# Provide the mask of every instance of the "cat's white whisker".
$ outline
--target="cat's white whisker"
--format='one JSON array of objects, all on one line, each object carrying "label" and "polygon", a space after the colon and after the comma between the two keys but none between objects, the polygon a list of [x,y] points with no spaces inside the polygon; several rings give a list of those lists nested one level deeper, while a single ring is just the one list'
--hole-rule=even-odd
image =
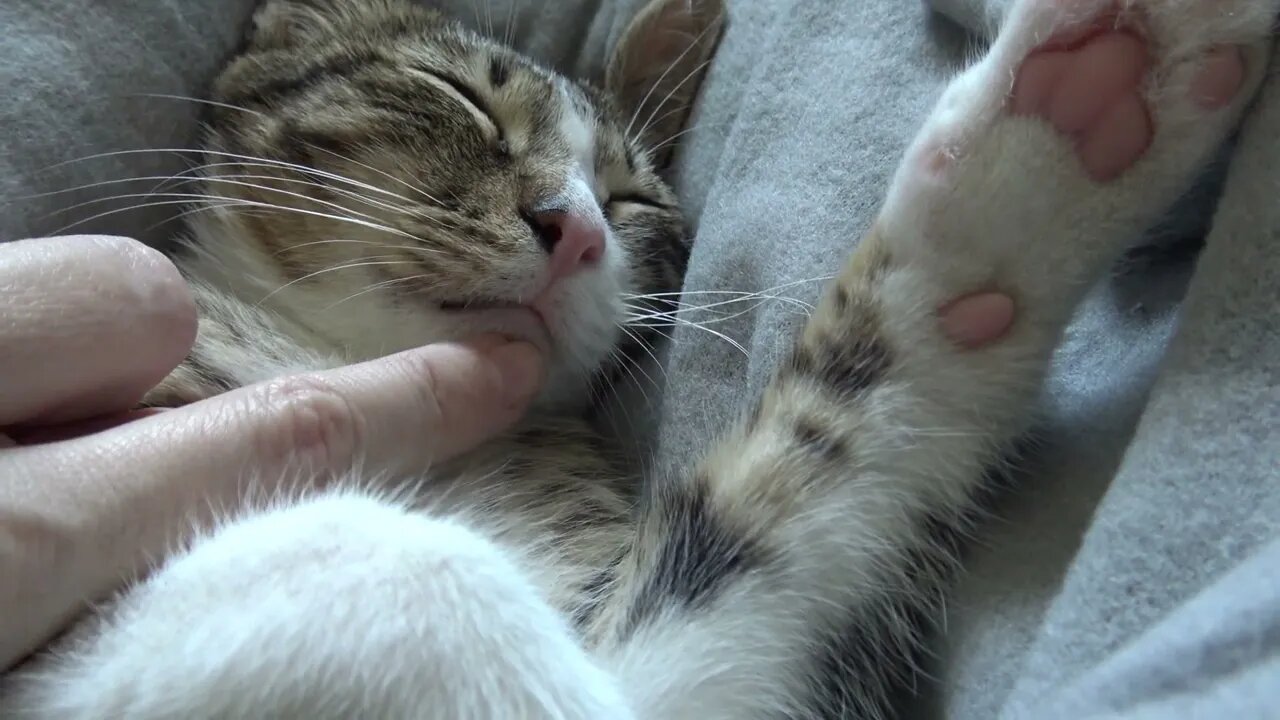
[{"label": "cat's white whisker", "polygon": [[34,200],[79,192],[95,188],[137,182],[164,181],[174,179],[174,175],[144,175],[134,177],[118,178],[85,183],[64,188],[21,196],[13,196],[2,200],[6,204]]},{"label": "cat's white whisker", "polygon": [[[405,207],[416,205],[415,201],[405,196],[383,188],[335,173],[321,170],[308,166],[272,160],[268,158],[255,158],[246,156],[251,159],[205,163],[193,166],[174,175],[174,179],[181,177],[207,177],[206,171],[224,167],[247,168],[258,168],[278,170],[289,170],[305,176],[327,180],[378,194],[403,203]],[[331,184],[318,183],[319,187],[335,189]]]},{"label": "cat's white whisker", "polygon": [[360,291],[347,296],[323,308],[322,311],[327,312],[349,301],[367,294],[373,292],[398,284],[430,279],[428,274],[417,274],[398,278],[394,278],[369,285]]},{"label": "cat's white whisker", "polygon": [[635,105],[635,110],[622,134],[628,138],[632,137],[631,132],[639,113],[643,109],[655,90],[659,87],[673,69],[679,65],[689,53],[701,47],[707,32],[714,28],[719,28],[719,21],[707,23],[705,28],[672,60],[644,94],[640,102]]},{"label": "cat's white whisker", "polygon": [[757,291],[727,290],[723,289],[689,290],[674,291],[640,294],[628,293],[623,296],[629,299],[646,298],[658,298],[674,296],[684,297],[697,295],[714,294],[741,294],[772,293],[795,286],[817,282],[824,283],[834,279],[835,275],[829,274],[820,276],[809,277],[783,283]]},{"label": "cat's white whisker", "polygon": [[752,312],[763,305],[767,300],[757,300],[745,309],[728,314],[719,314],[715,317],[705,320],[694,321],[669,313],[655,313],[634,318],[629,324],[633,326],[644,326],[642,321],[653,320],[664,320],[669,321],[677,319],[703,326],[727,322]]},{"label": "cat's white whisker", "polygon": [[518,0],[509,0],[507,16],[502,40],[504,45],[509,46],[513,45],[516,35],[516,24]]},{"label": "cat's white whisker", "polygon": [[352,164],[384,177],[408,188],[438,206],[445,204],[422,188],[379,168],[374,167],[368,164],[343,155],[330,149],[306,143],[312,149],[329,154],[338,159]]},{"label": "cat's white whisker", "polygon": [[[296,183],[330,192],[339,194],[370,206],[404,216],[428,221],[450,230],[460,230],[457,225],[423,212],[422,204],[400,195],[391,193],[392,198],[400,200],[402,204],[395,204],[366,195],[357,191],[320,182],[304,180],[299,178],[283,177],[272,175],[248,175],[231,174],[227,175],[213,175],[193,176],[176,184],[184,184],[188,182],[216,182],[221,178],[247,178]],[[241,167],[261,166],[271,168],[269,164],[245,163],[218,163],[201,166],[207,168],[226,166]],[[439,206],[432,198],[433,207]],[[164,182],[156,188],[162,187]]]},{"label": "cat's white whisker", "polygon": [[121,195],[89,201],[64,209],[64,211],[91,204],[133,198],[143,198],[166,197],[175,199],[135,204],[127,207],[117,208],[80,219],[57,230],[53,234],[60,234],[84,224],[120,213],[134,211],[149,207],[180,204],[193,204],[198,201],[209,201],[221,203],[228,203],[234,206],[264,209],[274,211],[301,214],[349,223],[413,240],[419,239],[408,233],[358,218],[335,215],[312,210],[232,197],[192,193],[138,193]]},{"label": "cat's white whisker", "polygon": [[327,267],[301,276],[281,285],[259,300],[255,305],[260,306],[281,292],[297,284],[331,272],[367,267],[382,266],[416,266],[414,262],[407,260],[376,260],[370,261],[362,260],[362,261]]},{"label": "cat's white whisker", "polygon": [[[211,202],[201,205],[188,208],[148,226],[146,232],[150,231],[169,223],[200,213],[236,207],[241,204],[237,201],[230,201],[226,202]],[[243,208],[241,214],[256,216],[264,211],[254,208]],[[141,209],[150,205],[128,207],[127,210],[134,210]],[[175,201],[176,204],[191,204],[184,201]],[[173,203],[156,203],[160,204],[175,204]]]},{"label": "cat's white whisker", "polygon": [[[622,402],[621,389],[618,382],[611,379],[596,386],[590,387],[589,391],[596,405],[602,407],[612,401],[612,405],[623,417],[631,434],[635,436],[638,427],[626,403]],[[607,362],[614,363],[625,370],[626,357],[615,347],[609,351]]]},{"label": "cat's white whisker", "polygon": [[683,136],[693,132],[715,127],[717,125],[709,125],[705,126],[700,124],[677,131],[661,141],[655,143],[649,148],[651,152],[656,152],[672,144]]},{"label": "cat's white whisker", "polygon": [[[203,193],[189,192],[167,192],[161,193],[149,192],[147,193],[126,193],[100,197],[61,207],[46,214],[46,219],[69,213],[80,208],[123,200],[149,198],[184,199],[191,202],[204,200],[239,203],[269,205],[274,208],[282,210],[291,209],[286,206],[277,206],[252,200],[226,196],[220,196]],[[120,210],[138,209],[149,206],[148,202],[127,207]]]},{"label": "cat's white whisker", "polygon": [[322,240],[312,241],[301,243],[276,251],[273,255],[280,256],[294,249],[329,244],[361,244],[383,249],[403,250],[413,252],[433,253],[434,251],[419,246],[407,245],[394,245],[367,240],[343,238],[333,238]]},{"label": "cat's white whisker", "polygon": [[632,381],[632,385],[642,396],[647,404],[652,404],[652,400],[647,393],[635,371],[638,370],[644,375],[655,388],[660,390],[660,387],[648,376],[634,359],[630,358],[623,354],[619,353],[620,360],[619,365],[628,375]]},{"label": "cat's white whisker", "polygon": [[174,94],[160,93],[128,93],[120,97],[140,97],[181,101],[233,110],[257,116],[263,116],[261,112],[237,105],[229,103]]},{"label": "cat's white whisker", "polygon": [[[633,330],[624,325],[620,326],[622,331],[634,340],[648,355],[655,362],[655,366],[661,368],[661,365],[644,340]],[[643,367],[640,360],[634,358],[630,360],[635,367],[649,382],[655,391],[662,393],[662,385],[655,381]]]},{"label": "cat's white whisker", "polygon": [[172,148],[140,148],[96,153],[55,163],[37,171],[43,173],[71,165],[95,160],[151,153],[160,154],[191,155],[219,157],[289,169],[353,185],[369,191],[391,196],[408,202],[407,198],[379,187],[334,173],[295,163],[274,159],[210,149]]},{"label": "cat's white whisker", "polygon": [[[191,199],[177,199],[173,200],[159,200],[151,202],[139,203],[98,213],[70,223],[50,232],[48,236],[57,236],[83,225],[102,219],[124,213],[137,211],[150,208],[166,206],[186,206],[194,204]],[[243,203],[233,200],[228,202],[223,202],[219,207],[237,206]],[[174,218],[169,218],[162,222],[170,222]],[[179,217],[191,213],[179,213]],[[211,206],[201,209],[213,209]]]},{"label": "cat's white whisker", "polygon": [[233,180],[261,180],[275,182],[281,182],[311,187],[338,194],[376,208],[387,210],[394,213],[409,214],[412,209],[408,207],[393,204],[372,198],[354,191],[317,182],[294,178],[255,174],[240,174],[221,174],[190,178],[179,182],[180,185],[202,182],[221,182],[228,179]]},{"label": "cat's white whisker", "polygon": [[[667,299],[659,301],[676,306],[671,310],[662,310],[631,302],[629,298],[625,303],[627,309],[633,311],[637,319],[644,317],[666,317],[683,313],[687,314],[702,312],[725,317],[725,312],[714,309],[746,302],[759,301],[752,308],[758,307],[764,301],[776,301],[786,305],[800,308],[803,315],[807,316],[813,309],[812,305],[791,297],[768,294],[727,291],[719,294],[727,294],[736,296],[726,300],[700,305]],[[737,312],[729,317],[735,317],[744,313]]]},{"label": "cat's white whisker", "polygon": [[[336,188],[319,183],[300,179],[269,175],[235,174],[208,176],[188,176],[180,173],[173,175],[149,175],[103,180],[35,194],[8,198],[3,202],[8,203],[33,200],[84,191],[95,188],[139,182],[160,181],[146,195],[160,195],[161,188],[178,188],[187,185],[208,182],[228,182],[232,180],[251,180],[256,179],[290,183],[319,188],[344,195],[371,205],[395,211],[404,212],[405,208],[396,207],[343,188]],[[55,212],[71,209],[113,198],[96,198]],[[248,185],[268,191],[284,192],[276,189],[255,185]],[[218,163],[224,165],[241,167],[243,163]]]},{"label": "cat's white whisker", "polygon": [[651,313],[657,316],[673,314],[703,312],[721,316],[725,311],[715,309],[754,301],[775,301],[787,306],[798,307],[806,314],[812,311],[812,306],[796,299],[784,296],[760,294],[747,294],[742,296],[706,304],[698,305],[687,303],[670,303],[675,306],[667,311],[642,304],[626,303],[629,309],[642,313]]},{"label": "cat's white whisker", "polygon": [[[350,213],[356,217],[376,224],[377,218],[371,215],[350,209],[336,203],[330,202],[301,193],[238,180],[227,179],[223,177],[202,178],[203,181],[253,189],[266,193],[275,193],[310,202],[340,211]],[[66,210],[70,210],[94,203],[103,202],[138,196],[137,194],[126,194],[91,200],[69,206]],[[179,193],[147,193],[139,195],[145,197],[149,195],[158,197],[179,195]]]},{"label": "cat's white whisker", "polygon": [[[678,317],[674,317],[669,325],[693,328],[705,332],[726,342],[747,357],[749,357],[749,353],[745,347],[735,339],[724,333],[705,326],[705,325],[687,320]],[[642,323],[628,323],[638,327],[649,327]]]},{"label": "cat's white whisker", "polygon": [[[708,59],[697,65],[674,86],[668,92],[650,113],[646,122],[636,134],[637,139],[642,138],[649,129],[662,119],[656,116],[666,105],[692,78],[701,76],[703,71],[710,65],[712,59]],[[663,118],[668,116],[663,114]]]},{"label": "cat's white whisker", "polygon": [[666,370],[664,366],[653,351],[653,344],[646,340],[641,333],[638,333],[623,323],[619,325],[620,329],[636,342],[654,362],[655,367],[664,375],[664,381],[666,378]]}]

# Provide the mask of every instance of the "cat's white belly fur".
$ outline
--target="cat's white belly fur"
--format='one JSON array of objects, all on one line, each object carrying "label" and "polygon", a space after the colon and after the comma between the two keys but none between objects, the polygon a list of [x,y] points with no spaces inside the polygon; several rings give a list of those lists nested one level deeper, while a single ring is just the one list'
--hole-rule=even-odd
[{"label": "cat's white belly fur", "polygon": [[73,656],[39,714],[59,718],[305,718],[540,717],[539,708],[557,707],[566,718],[627,718],[626,705],[614,680],[594,665],[571,636],[565,624],[502,549],[460,523],[412,512],[358,492],[335,492],[231,521],[127,594],[96,626],[81,630],[97,637],[91,651]]}]

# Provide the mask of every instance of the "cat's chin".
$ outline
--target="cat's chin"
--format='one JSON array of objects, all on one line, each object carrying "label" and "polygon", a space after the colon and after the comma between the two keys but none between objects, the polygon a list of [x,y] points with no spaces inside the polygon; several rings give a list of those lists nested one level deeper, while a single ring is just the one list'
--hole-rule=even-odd
[{"label": "cat's chin", "polygon": [[547,413],[579,412],[588,405],[590,380],[607,358],[617,341],[615,336],[616,320],[603,307],[596,307],[594,312],[547,310],[521,305],[474,306],[441,311],[457,340],[485,333],[496,333],[514,339],[530,342],[542,350],[548,359],[547,378],[543,389],[533,402],[530,412]]},{"label": "cat's chin", "polygon": [[487,333],[496,333],[512,339],[530,342],[545,352],[552,351],[556,343],[543,314],[531,307],[520,305],[505,305],[501,306],[477,306],[453,308],[443,308],[439,311],[444,317],[448,326],[454,329],[452,333],[459,339]]}]

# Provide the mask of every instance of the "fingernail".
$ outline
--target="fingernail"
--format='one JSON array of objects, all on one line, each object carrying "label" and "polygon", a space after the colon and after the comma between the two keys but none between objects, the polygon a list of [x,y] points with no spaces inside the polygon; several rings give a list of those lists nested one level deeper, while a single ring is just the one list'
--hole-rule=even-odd
[{"label": "fingernail", "polygon": [[543,378],[543,358],[537,348],[528,342],[516,341],[499,346],[485,353],[498,368],[503,378],[503,397],[510,406],[522,406],[529,402],[540,388]]}]

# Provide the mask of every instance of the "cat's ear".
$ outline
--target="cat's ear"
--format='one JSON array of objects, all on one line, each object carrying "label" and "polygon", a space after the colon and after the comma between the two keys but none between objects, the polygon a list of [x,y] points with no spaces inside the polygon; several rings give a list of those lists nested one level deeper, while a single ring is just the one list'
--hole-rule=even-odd
[{"label": "cat's ear", "polygon": [[281,48],[302,45],[318,40],[329,40],[340,37],[345,28],[359,27],[368,32],[416,12],[414,6],[406,0],[266,0],[254,14],[248,37],[250,45],[260,49]]},{"label": "cat's ear", "polygon": [[607,67],[606,87],[618,102],[630,126],[628,132],[640,135],[643,143],[654,150],[654,157],[659,167],[665,167],[671,158],[674,139],[687,122],[700,85],[709,65],[724,24],[723,0],[651,0],[631,22],[622,35]]},{"label": "cat's ear", "polygon": [[249,45],[260,49],[279,48],[301,45],[321,36],[330,35],[335,31],[337,18],[332,3],[325,0],[265,0],[254,13],[248,35]]}]

